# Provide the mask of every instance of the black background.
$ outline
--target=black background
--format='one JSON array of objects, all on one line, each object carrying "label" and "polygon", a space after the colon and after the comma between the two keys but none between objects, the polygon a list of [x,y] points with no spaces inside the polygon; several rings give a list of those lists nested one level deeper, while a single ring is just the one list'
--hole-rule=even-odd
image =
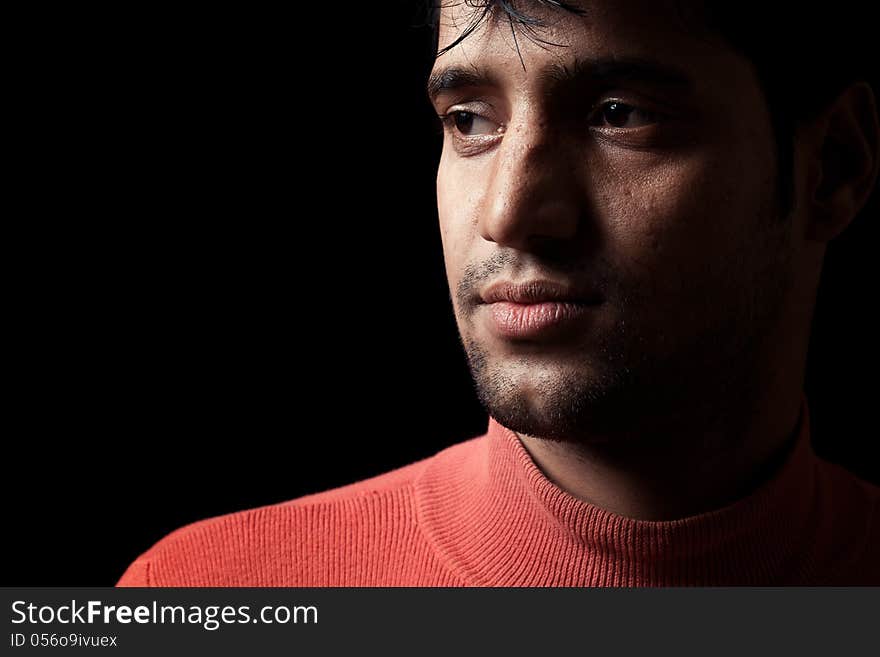
[{"label": "black background", "polygon": [[[476,401],[452,316],[437,224],[434,179],[440,146],[439,127],[422,90],[430,63],[428,30],[415,30],[408,2],[374,4],[312,3],[283,16],[236,8],[225,14],[214,5],[202,13],[69,9],[9,18],[5,28],[16,37],[6,103],[18,117],[8,128],[15,145],[5,211],[7,412],[3,483],[6,514],[2,582],[6,586],[113,585],[132,560],[168,532],[197,519],[281,501],[365,478],[421,458],[485,430],[486,418]],[[869,207],[828,250],[814,326],[806,385],[816,452],[880,484],[874,409],[877,371],[875,266],[877,194]]]}]

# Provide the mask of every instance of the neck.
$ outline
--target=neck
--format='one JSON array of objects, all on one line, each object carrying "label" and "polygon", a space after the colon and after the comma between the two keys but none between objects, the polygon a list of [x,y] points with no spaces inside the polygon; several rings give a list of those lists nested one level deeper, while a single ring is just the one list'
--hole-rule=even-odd
[{"label": "neck", "polygon": [[788,385],[789,393],[759,396],[749,408],[738,408],[738,420],[708,428],[695,417],[692,424],[679,423],[673,426],[656,427],[636,442],[577,443],[552,441],[522,434],[517,435],[535,463],[548,479],[575,497],[618,515],[638,520],[673,520],[723,507],[747,495],[772,476],[786,457],[798,433],[802,412],[803,391]]}]

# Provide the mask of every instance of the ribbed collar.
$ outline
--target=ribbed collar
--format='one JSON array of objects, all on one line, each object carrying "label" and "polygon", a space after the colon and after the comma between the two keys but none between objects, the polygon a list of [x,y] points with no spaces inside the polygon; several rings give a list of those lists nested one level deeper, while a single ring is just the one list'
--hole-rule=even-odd
[{"label": "ribbed collar", "polygon": [[669,586],[786,585],[806,579],[812,566],[804,560],[803,549],[816,507],[815,455],[811,447],[809,412],[803,395],[797,437],[786,460],[769,480],[748,496],[718,510],[670,521],[635,520],[614,514],[574,497],[546,478],[515,434],[490,417],[486,434],[444,450],[428,462],[415,484],[417,509],[423,530],[442,561],[470,586]]}]

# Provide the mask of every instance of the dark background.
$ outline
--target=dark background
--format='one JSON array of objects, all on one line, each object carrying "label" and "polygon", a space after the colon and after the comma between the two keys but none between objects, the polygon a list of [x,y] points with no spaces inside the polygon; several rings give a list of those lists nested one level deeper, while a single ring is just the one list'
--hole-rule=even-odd
[{"label": "dark background", "polygon": [[[7,178],[5,315],[7,382],[3,491],[6,510],[2,586],[113,585],[132,560],[171,530],[198,519],[294,498],[384,472],[485,431],[486,418],[475,399],[449,302],[436,214],[434,179],[440,144],[438,125],[422,89],[429,67],[429,31],[413,29],[410,4],[401,1],[349,7],[325,2],[281,17],[238,8],[230,13],[119,12],[72,10],[16,17],[5,24],[15,38],[12,85],[5,95],[18,117],[9,132],[21,144]],[[814,327],[806,386],[816,452],[880,484],[876,429],[872,427],[878,364],[875,314],[877,195],[871,205],[829,249]]]}]

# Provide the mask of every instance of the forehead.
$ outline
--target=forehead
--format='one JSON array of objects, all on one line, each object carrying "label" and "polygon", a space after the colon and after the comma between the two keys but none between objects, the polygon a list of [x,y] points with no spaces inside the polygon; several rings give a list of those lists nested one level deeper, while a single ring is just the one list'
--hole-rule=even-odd
[{"label": "forehead", "polygon": [[703,26],[696,3],[656,0],[652,2],[637,0],[580,1],[567,3],[583,11],[580,15],[535,0],[517,4],[517,9],[540,23],[523,25],[493,4],[489,9],[460,2],[442,6],[438,24],[438,51],[450,45],[477,24],[467,36],[438,58],[433,69],[434,76],[451,68],[490,72],[493,79],[526,86],[542,85],[557,72],[581,67],[582,63],[591,61],[612,62],[616,60],[640,62],[659,71],[677,72],[694,81],[701,81],[722,91],[725,84],[729,87],[746,82],[751,64]]},{"label": "forehead", "polygon": [[527,0],[520,2],[509,13],[500,6],[513,4],[487,1],[476,5],[461,0],[441,5],[439,17],[439,46],[441,50],[477,22],[481,24],[469,39],[476,41],[479,33],[493,42],[492,37],[506,37],[508,43],[512,45],[511,16],[515,25],[519,16],[526,25],[519,24],[520,36],[527,40],[529,33],[540,36],[548,41],[568,47],[577,46],[578,37],[591,36],[598,41],[637,37],[639,41],[661,42],[668,46],[675,45],[667,40],[694,32],[700,25],[698,5],[681,0],[583,0],[565,3],[572,11],[538,0]]}]

